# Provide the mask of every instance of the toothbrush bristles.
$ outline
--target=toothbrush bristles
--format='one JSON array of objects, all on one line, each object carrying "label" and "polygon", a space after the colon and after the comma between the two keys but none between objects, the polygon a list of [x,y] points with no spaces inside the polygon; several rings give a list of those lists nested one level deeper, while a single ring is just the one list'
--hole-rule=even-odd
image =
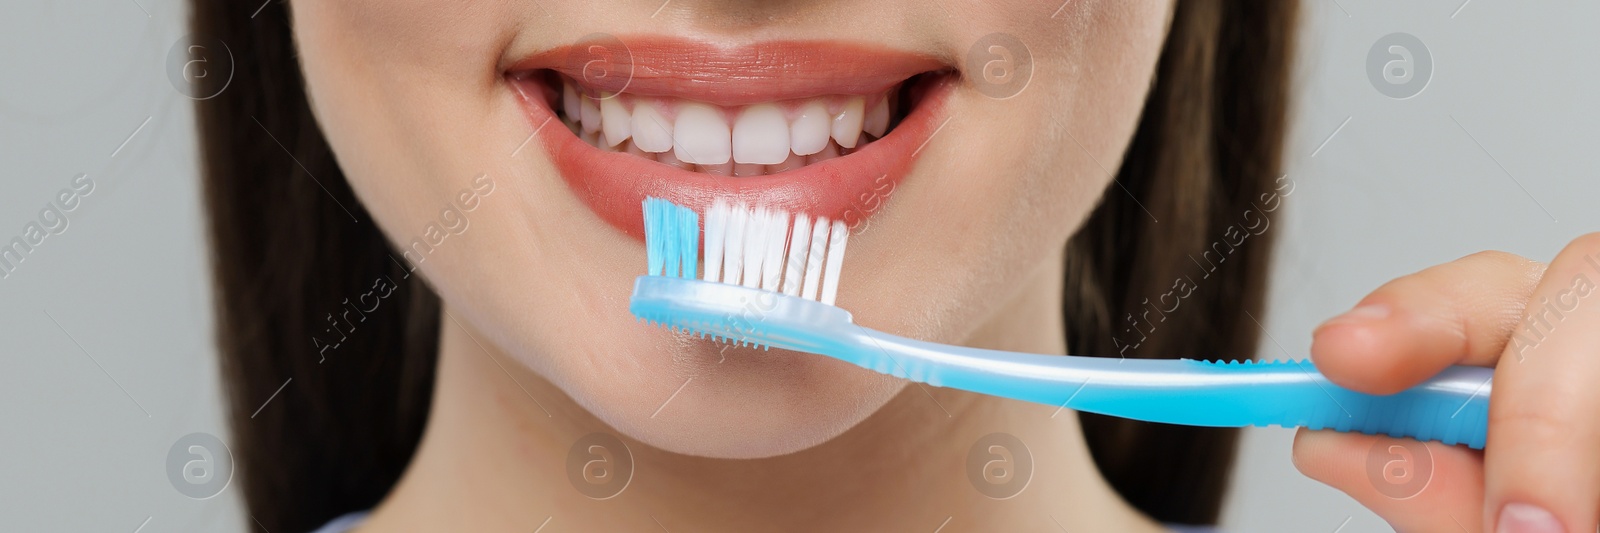
[{"label": "toothbrush bristles", "polygon": [[[688,208],[660,198],[647,198],[643,205],[649,275],[694,278],[698,276],[707,281],[757,288],[818,301],[832,305],[836,298],[849,231],[844,222],[764,205],[752,206],[722,198],[715,199],[702,217]],[[706,221],[703,233],[699,224],[702,218]],[[703,274],[696,271],[703,265]],[[699,245],[703,234],[704,246]]]},{"label": "toothbrush bristles", "polygon": [[699,216],[690,209],[659,198],[646,198],[642,204],[644,219],[648,269],[650,275],[674,277],[695,277],[697,265],[699,232]]}]

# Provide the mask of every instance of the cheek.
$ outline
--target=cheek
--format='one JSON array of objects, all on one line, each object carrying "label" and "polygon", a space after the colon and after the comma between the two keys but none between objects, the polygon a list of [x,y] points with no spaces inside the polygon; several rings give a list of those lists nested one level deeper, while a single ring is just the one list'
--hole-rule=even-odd
[{"label": "cheek", "polygon": [[[722,348],[636,322],[626,309],[633,278],[645,270],[642,246],[591,220],[533,143],[516,158],[511,155],[532,130],[498,75],[501,36],[521,25],[518,14],[473,8],[470,20],[453,3],[297,2],[293,9],[303,72],[315,116],[347,179],[372,219],[398,248],[396,260],[419,267],[450,313],[443,327],[468,326],[487,348],[537,373],[606,423],[639,441],[675,452],[720,457],[761,457],[791,452],[832,438],[866,417],[898,393],[900,382],[830,359],[810,355]],[[493,185],[470,209],[459,198],[481,175]]]},{"label": "cheek", "polygon": [[1024,142],[1033,156],[1021,159],[1028,162],[1019,185],[1034,211],[1048,217],[1041,220],[1069,230],[1053,236],[1063,241],[1094,208],[1102,194],[1126,195],[1125,186],[1112,183],[1139,122],[1165,38],[1171,7],[1168,2],[1076,2],[1063,9],[1056,21],[1062,26],[1032,37],[1037,42],[1058,42],[1060,46],[1046,47],[1035,63],[1035,93],[1021,105],[1033,120]]},{"label": "cheek", "polygon": [[506,156],[525,128],[495,95],[501,88],[495,75],[498,45],[487,37],[462,41],[461,35],[495,35],[497,14],[486,9],[470,18],[454,16],[449,2],[317,1],[296,1],[292,7],[298,56],[313,114],[348,184],[372,218],[358,223],[377,223],[400,251],[421,256],[411,260],[427,272],[442,270],[435,282],[449,282],[459,277],[459,268],[444,269],[451,263],[469,263],[470,248],[508,237],[506,213],[526,189],[526,170]]},{"label": "cheek", "polygon": [[391,2],[318,0],[293,3],[296,46],[313,112],[352,184],[361,192],[375,188],[368,184],[380,176],[403,178],[414,174],[439,179],[428,167],[412,167],[453,155],[466,155],[459,148],[485,136],[472,128],[487,118],[484,97],[500,87],[496,73],[499,43],[492,38],[506,14],[478,8],[471,16],[452,16],[451,3],[428,1]]},{"label": "cheek", "polygon": [[[1055,21],[1023,17],[1024,10],[974,12],[971,17],[1011,18],[1012,25],[976,24],[983,27],[1007,27],[1032,59],[1029,84],[1004,99],[985,94],[977,73],[964,72],[967,87],[953,101],[950,121],[918,163],[918,177],[906,181],[874,227],[883,231],[860,238],[862,252],[846,262],[851,271],[882,272],[871,281],[878,297],[852,310],[863,323],[891,331],[944,342],[967,342],[977,326],[1026,288],[1023,280],[1058,260],[1061,249],[1105,195],[1128,194],[1111,181],[1136,128],[1165,35],[1167,3],[1072,2]],[[986,31],[974,29],[965,42],[978,42]],[[845,306],[845,290],[857,291],[846,278],[840,305]],[[870,252],[894,248],[894,254]]]}]

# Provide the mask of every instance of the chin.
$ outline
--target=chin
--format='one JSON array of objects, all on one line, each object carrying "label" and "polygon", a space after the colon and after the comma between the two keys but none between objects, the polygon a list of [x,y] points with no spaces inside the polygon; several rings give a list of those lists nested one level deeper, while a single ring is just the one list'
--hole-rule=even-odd
[{"label": "chin", "polygon": [[[622,434],[644,444],[672,453],[722,459],[755,459],[794,453],[824,443],[844,433],[884,406],[905,386],[906,382],[825,357],[782,350],[739,348],[684,338],[668,341],[674,345],[631,383],[592,379],[599,374],[589,373],[562,387],[584,408]],[[661,375],[686,374],[693,374],[662,380]]]}]

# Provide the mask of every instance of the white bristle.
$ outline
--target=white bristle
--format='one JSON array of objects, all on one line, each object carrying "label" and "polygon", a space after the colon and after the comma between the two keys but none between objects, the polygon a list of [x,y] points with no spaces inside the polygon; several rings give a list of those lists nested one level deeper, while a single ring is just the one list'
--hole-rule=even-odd
[{"label": "white bristle", "polygon": [[705,280],[783,293],[833,305],[839,288],[839,277],[850,230],[844,221],[812,216],[802,213],[792,215],[786,210],[716,199],[705,214]]},{"label": "white bristle", "polygon": [[738,284],[741,276],[743,253],[743,242],[745,235],[745,228],[749,215],[747,205],[740,203],[730,208],[726,230],[726,243],[724,249],[724,259],[723,278],[721,282],[731,284]]},{"label": "white bristle", "polygon": [[817,301],[820,287],[820,279],[822,275],[828,237],[829,221],[826,217],[818,217],[814,223],[810,240],[810,249],[807,255],[804,281],[800,297]]},{"label": "white bristle", "polygon": [[783,278],[785,244],[788,238],[789,216],[786,211],[774,209],[769,211],[764,239],[765,249],[765,256],[763,260],[761,288],[769,291],[778,292]]},{"label": "white bristle", "polygon": [[705,214],[706,224],[705,228],[704,257],[705,262],[703,279],[707,281],[720,282],[722,259],[725,238],[724,234],[727,216],[731,208],[728,201],[723,198],[716,198],[709,210]]},{"label": "white bristle", "polygon": [[842,268],[842,263],[849,233],[848,228],[843,221],[835,221],[833,224],[828,246],[826,267],[823,278],[822,292],[820,302],[830,305],[834,305],[839,283],[838,278]]},{"label": "white bristle", "polygon": [[750,213],[745,230],[745,237],[743,243],[743,270],[741,285],[752,288],[761,288],[762,262],[765,249],[763,242],[766,236],[765,228],[770,219],[767,208],[763,206],[756,208],[754,212]]},{"label": "white bristle", "polygon": [[811,221],[808,215],[801,213],[795,216],[793,228],[789,238],[788,255],[785,261],[785,276],[782,286],[782,292],[787,295],[799,296],[806,265],[806,256],[809,249],[811,230]]}]

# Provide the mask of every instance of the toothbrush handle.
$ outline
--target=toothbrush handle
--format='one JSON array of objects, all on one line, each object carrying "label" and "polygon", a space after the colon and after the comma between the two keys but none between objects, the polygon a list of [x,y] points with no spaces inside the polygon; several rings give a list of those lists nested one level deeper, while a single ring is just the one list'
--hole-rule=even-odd
[{"label": "toothbrush handle", "polygon": [[1192,366],[1203,366],[1234,373],[1238,376],[1282,383],[1264,383],[1240,388],[1236,401],[1250,403],[1239,407],[1240,416],[1233,417],[1220,413],[1213,416],[1212,421],[1234,425],[1272,425],[1376,434],[1465,445],[1475,449],[1483,449],[1487,433],[1489,398],[1492,387],[1493,368],[1454,366],[1415,386],[1392,395],[1372,395],[1349,390],[1332,383],[1307,360],[1290,360],[1255,363],[1227,363],[1183,361]]},{"label": "toothbrush handle", "polygon": [[1221,362],[1034,355],[928,343],[859,327],[857,363],[879,371],[930,384],[1138,420],[1186,425],[1232,427],[1261,426],[1304,427],[1438,441],[1481,449],[1485,442],[1493,369],[1455,366],[1410,389],[1391,395],[1372,395],[1344,389],[1328,381],[1309,361]]},{"label": "toothbrush handle", "polygon": [[1222,363],[1174,359],[1128,359],[1028,354],[938,344],[890,335],[855,324],[848,312],[828,304],[755,288],[693,279],[646,275],[637,279],[629,310],[640,319],[741,344],[774,347],[825,355],[894,376],[934,385],[1120,417],[1164,423],[1204,426],[1297,426],[1399,436],[1482,448],[1485,444],[1493,371],[1487,368],[1452,367],[1425,382],[1397,394],[1381,396],[1359,393],[1333,385],[1307,361]]}]

